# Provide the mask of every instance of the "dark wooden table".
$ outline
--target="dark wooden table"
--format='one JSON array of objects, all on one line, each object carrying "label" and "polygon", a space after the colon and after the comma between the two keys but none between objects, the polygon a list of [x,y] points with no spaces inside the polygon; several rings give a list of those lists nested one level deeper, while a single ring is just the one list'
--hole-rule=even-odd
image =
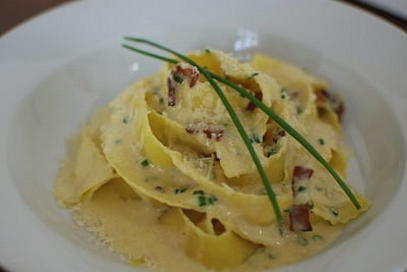
[{"label": "dark wooden table", "polygon": [[[0,0],[0,36],[20,23],[53,7],[73,0]],[[407,31],[407,18],[403,18],[401,17],[376,7],[362,3],[356,0],[340,0],[340,1],[351,5],[355,7],[364,9],[377,15],[399,27]]]},{"label": "dark wooden table", "polygon": [[[0,0],[0,36],[10,30],[15,26],[40,13],[54,7],[73,0]],[[375,14],[407,32],[407,18],[403,18],[374,6],[368,5],[355,0],[339,0],[356,8],[360,8]],[[6,270],[0,266],[0,272],[6,272]]]}]

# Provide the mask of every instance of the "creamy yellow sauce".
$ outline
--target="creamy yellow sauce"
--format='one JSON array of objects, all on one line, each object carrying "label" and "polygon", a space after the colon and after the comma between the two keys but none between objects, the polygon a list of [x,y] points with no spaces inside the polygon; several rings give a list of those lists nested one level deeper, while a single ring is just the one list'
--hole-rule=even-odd
[{"label": "creamy yellow sauce", "polygon": [[[248,104],[247,100],[224,85],[220,85],[238,114],[271,181],[285,219],[283,233],[279,231],[274,214],[255,167],[241,139],[222,104],[208,83],[185,63],[179,66],[165,65],[159,74],[143,80],[130,87],[92,117],[81,133],[70,141],[68,156],[55,182],[54,192],[57,200],[64,207],[71,208],[76,222],[98,236],[111,250],[123,256],[130,265],[143,265],[157,271],[256,271],[293,263],[318,253],[337,238],[344,224],[358,216],[370,206],[370,202],[354,190],[362,208],[357,210],[326,170],[264,113]],[[307,138],[341,175],[345,178],[348,149],[342,144],[337,101],[326,95],[325,100],[318,98],[319,91],[328,89],[325,83],[288,64],[257,54],[250,64],[241,64],[228,55],[217,51],[193,53],[189,56],[202,65],[248,89]],[[311,231],[292,231],[289,226],[294,205],[305,205],[310,212]],[[293,188],[296,167],[313,170],[307,178],[301,178]]]}]

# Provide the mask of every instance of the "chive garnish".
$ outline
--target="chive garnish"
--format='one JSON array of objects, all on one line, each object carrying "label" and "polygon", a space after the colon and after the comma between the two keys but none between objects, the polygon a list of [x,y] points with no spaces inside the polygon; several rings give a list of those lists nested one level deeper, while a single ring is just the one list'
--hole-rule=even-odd
[{"label": "chive garnish", "polygon": [[206,197],[201,195],[197,197],[198,201],[198,205],[201,207],[206,206],[207,202],[206,201]]},{"label": "chive garnish", "polygon": [[252,141],[250,142],[261,143],[261,139],[259,138],[257,134],[253,134],[252,138],[250,140]]},{"label": "chive garnish", "polygon": [[297,243],[304,247],[308,245],[309,244],[308,240],[304,237],[302,235],[298,234],[297,239]]},{"label": "chive garnish", "polygon": [[285,99],[287,95],[286,93],[286,89],[285,88],[281,88],[280,92],[282,100],[283,99]]},{"label": "chive garnish", "polygon": [[127,116],[123,118],[122,121],[124,124],[128,124],[130,120],[130,117]]},{"label": "chive garnish", "polygon": [[140,165],[143,167],[147,167],[149,165],[149,161],[146,159],[142,161],[141,161]]},{"label": "chive garnish", "polygon": [[211,53],[210,49],[206,48],[208,49],[205,49],[206,54],[207,53]]},{"label": "chive garnish", "polygon": [[159,103],[162,104],[164,103],[164,98],[160,97],[159,99]]},{"label": "chive garnish", "polygon": [[197,190],[192,193],[195,195],[199,194],[200,195],[204,195],[204,191],[200,190]]},{"label": "chive garnish", "polygon": [[302,107],[297,105],[296,108],[297,114],[301,114],[303,112],[303,108]]},{"label": "chive garnish", "polygon": [[[259,100],[245,88],[239,86],[225,78],[204,69],[185,56],[163,46],[148,40],[137,38],[125,37],[126,40],[136,42],[144,43],[171,53],[190,64],[198,68],[198,69],[208,80],[224,104],[231,118],[242,137],[250,153],[259,173],[262,178],[263,184],[271,202],[278,221],[282,222],[282,218],[277,201],[269,183],[265,183],[268,179],[246,134],[246,138],[241,135],[246,133],[245,132],[242,126],[238,126],[237,123],[240,123],[233,109],[227,100],[222,91],[213,79],[214,79],[232,88],[248,99],[252,102],[276,122],[289,134],[296,140],[316,159],[326,168],[349,198],[357,209],[361,208],[360,204],[350,189],[336,172],[315,148],[298,132],[280,117]],[[124,44],[123,47],[135,52],[164,61],[175,64],[179,62],[178,60],[158,55]]]},{"label": "chive garnish", "polygon": [[297,192],[302,192],[306,190],[306,187],[304,186],[299,186],[297,190]]},{"label": "chive garnish", "polygon": [[183,193],[188,189],[184,188],[177,188],[175,189],[174,190],[174,194],[179,194]]},{"label": "chive garnish", "polygon": [[283,212],[290,213],[292,212],[292,208],[287,208],[283,210],[285,211]]},{"label": "chive garnish", "polygon": [[320,145],[324,145],[325,143],[324,139],[320,138],[319,137],[318,141]]},{"label": "chive garnish", "polygon": [[176,76],[175,74],[174,79],[178,84],[182,84],[183,80],[183,78],[177,75]]},{"label": "chive garnish", "polygon": [[339,215],[339,211],[338,210],[334,208],[330,208],[329,210],[332,214],[333,215],[336,217]]},{"label": "chive garnish", "polygon": [[323,240],[323,237],[320,235],[313,235],[312,238],[313,241],[319,241]]},{"label": "chive garnish", "polygon": [[247,79],[249,80],[252,79],[260,74],[258,72],[254,72],[256,73],[252,73]]},{"label": "chive garnish", "polygon": [[135,38],[125,37],[126,40],[137,42],[145,43],[168,52],[176,56],[186,62],[196,67],[199,71],[206,78],[217,94],[224,105],[229,115],[240,135],[249,152],[262,180],[264,186],[270,201],[275,214],[280,232],[282,234],[283,219],[277,199],[275,194],[270,184],[271,184],[264,169],[261,164],[260,160],[246,132],[241,123],[239,118],[223,92],[219,86],[212,77],[212,73],[204,69],[192,60],[185,56],[175,51],[163,46],[148,40]]}]

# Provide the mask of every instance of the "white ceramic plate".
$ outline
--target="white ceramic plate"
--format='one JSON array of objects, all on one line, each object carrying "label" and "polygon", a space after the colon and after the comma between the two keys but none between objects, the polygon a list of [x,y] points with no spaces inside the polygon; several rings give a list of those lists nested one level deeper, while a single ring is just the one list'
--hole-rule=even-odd
[{"label": "white ceramic plate", "polygon": [[120,48],[122,35],[134,35],[148,37],[182,51],[214,47],[233,52],[241,58],[247,58],[253,51],[261,51],[292,62],[329,81],[333,90],[342,94],[347,104],[345,130],[347,141],[355,149],[349,172],[349,180],[375,202],[368,213],[351,224],[338,242],[318,256],[278,271],[372,271],[407,271],[407,221],[405,209],[407,205],[407,182],[404,176],[407,132],[407,34],[375,17],[337,2],[322,0],[240,1],[116,1],[100,0],[75,2],[51,11],[20,26],[0,38],[0,170],[2,174],[0,192],[0,264],[14,272],[75,271],[142,271],[127,266],[116,256],[95,243],[94,238],[74,225],[67,211],[58,208],[51,194],[53,179],[58,169],[58,160],[63,159],[65,139],[77,131],[81,123],[92,111],[112,98],[129,83],[156,70],[160,66],[157,61],[139,56]]}]

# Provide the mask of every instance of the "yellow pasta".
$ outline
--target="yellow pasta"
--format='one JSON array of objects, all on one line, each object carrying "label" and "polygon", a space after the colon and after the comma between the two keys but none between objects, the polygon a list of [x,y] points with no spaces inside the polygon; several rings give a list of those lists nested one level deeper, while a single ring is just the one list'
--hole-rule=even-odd
[{"label": "yellow pasta", "polygon": [[[67,157],[61,168],[54,187],[55,197],[62,206],[73,208],[75,221],[97,235],[114,251],[124,256],[132,266],[145,266],[162,271],[256,271],[292,263],[315,254],[335,240],[344,224],[355,218],[368,209],[371,204],[362,194],[352,189],[363,207],[358,211],[327,171],[299,144],[265,114],[229,87],[220,85],[238,115],[271,182],[284,217],[283,233],[279,230],[273,210],[251,158],[223,105],[210,85],[193,67],[186,64],[167,64],[158,73],[131,86],[91,118],[80,134],[72,139]],[[189,56],[201,65],[247,89],[308,139],[341,176],[345,177],[349,151],[342,142],[340,127],[341,103],[327,92],[327,84],[292,65],[260,55],[255,55],[251,63],[240,63],[228,54],[215,50],[208,52],[193,52]],[[300,231],[294,226],[295,210],[299,205],[307,210],[307,228]]]}]

